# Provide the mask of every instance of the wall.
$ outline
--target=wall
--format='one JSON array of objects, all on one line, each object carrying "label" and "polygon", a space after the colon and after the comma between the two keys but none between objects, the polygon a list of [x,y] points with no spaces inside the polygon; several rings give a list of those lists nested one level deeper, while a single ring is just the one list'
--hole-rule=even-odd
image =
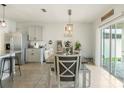
[{"label": "wall", "polygon": [[[64,27],[66,23],[47,23],[43,24],[41,23],[37,23],[35,24],[42,25],[43,29],[43,40],[47,42],[50,40],[56,41],[57,40],[63,40],[63,41],[67,40],[71,40],[75,42],[75,41],[79,40],[81,42],[82,48],[82,55],[85,56],[93,56],[93,48],[94,50],[93,46],[94,42],[93,44],[93,33],[92,24],[88,23],[74,23],[73,37],[71,38],[64,37]],[[26,26],[27,28],[29,24],[32,24],[30,23],[17,23],[17,28],[18,30],[16,31],[20,31],[24,33],[27,33],[28,30],[26,30]]]},{"label": "wall", "polygon": [[95,60],[95,64],[98,66],[100,66],[100,32],[98,26],[98,22],[95,22],[93,26],[94,26],[94,32],[93,30],[94,34],[94,52],[93,50]]},{"label": "wall", "polygon": [[77,40],[81,42],[82,48],[82,55],[85,56],[93,56],[92,53],[93,47],[90,46],[93,46],[93,41],[92,43],[93,37],[92,28],[92,24],[86,24],[76,23],[74,24],[73,37],[71,38],[64,37],[64,25],[66,24],[45,24],[45,26],[43,34],[43,40],[47,41],[50,40],[55,40],[53,41],[58,40],[71,40],[75,42],[77,41]]}]

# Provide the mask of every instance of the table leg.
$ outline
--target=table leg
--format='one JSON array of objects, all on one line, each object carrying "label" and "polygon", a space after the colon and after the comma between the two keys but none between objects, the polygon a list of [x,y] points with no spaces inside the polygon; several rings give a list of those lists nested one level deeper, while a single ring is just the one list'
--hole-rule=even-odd
[{"label": "table leg", "polygon": [[13,62],[11,61],[13,61],[11,57],[10,59],[10,76],[12,79],[13,81]]}]

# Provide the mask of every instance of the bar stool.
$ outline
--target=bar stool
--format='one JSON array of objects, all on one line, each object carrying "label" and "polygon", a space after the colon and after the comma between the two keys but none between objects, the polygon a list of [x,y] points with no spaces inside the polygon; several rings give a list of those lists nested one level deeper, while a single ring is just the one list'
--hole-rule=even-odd
[{"label": "bar stool", "polygon": [[[19,60],[17,56],[9,56],[11,57],[6,57],[1,60],[1,65],[0,78],[0,85],[2,88],[2,81],[3,73],[4,73],[9,70],[9,74],[13,81],[13,60],[16,60],[18,64],[15,65],[18,65],[19,73],[20,71],[20,77],[21,75],[20,63]],[[9,69],[5,69],[7,70],[3,69],[5,68],[5,63],[8,62],[10,63],[10,65]]]}]

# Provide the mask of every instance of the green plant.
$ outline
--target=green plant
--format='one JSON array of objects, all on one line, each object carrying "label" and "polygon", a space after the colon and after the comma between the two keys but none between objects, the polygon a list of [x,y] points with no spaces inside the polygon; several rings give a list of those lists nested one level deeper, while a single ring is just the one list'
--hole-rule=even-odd
[{"label": "green plant", "polygon": [[[112,59],[112,62],[117,62],[121,61],[121,58],[119,57],[112,57],[111,61]],[[111,60],[109,59],[111,58],[108,57],[104,58],[104,60],[105,62],[109,62]]]},{"label": "green plant", "polygon": [[80,42],[76,42],[75,45],[75,50],[80,50],[81,45]]}]

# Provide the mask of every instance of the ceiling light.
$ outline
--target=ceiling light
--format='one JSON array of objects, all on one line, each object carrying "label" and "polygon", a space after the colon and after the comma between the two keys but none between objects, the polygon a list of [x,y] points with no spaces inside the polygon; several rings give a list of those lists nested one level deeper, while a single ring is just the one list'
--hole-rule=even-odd
[{"label": "ceiling light", "polygon": [[6,22],[4,21],[2,21],[1,24],[2,27],[6,27]]},{"label": "ceiling light", "polygon": [[0,4],[3,6],[3,18],[1,22],[0,20],[0,24],[2,27],[6,27],[5,14],[5,7],[8,6],[4,4]]},{"label": "ceiling light", "polygon": [[71,17],[72,13],[71,9],[68,9],[68,12],[69,18],[68,22],[65,27],[64,36],[68,37],[72,37],[73,25],[71,22]]},{"label": "ceiling light", "polygon": [[41,9],[43,12],[47,12],[46,9]]}]

